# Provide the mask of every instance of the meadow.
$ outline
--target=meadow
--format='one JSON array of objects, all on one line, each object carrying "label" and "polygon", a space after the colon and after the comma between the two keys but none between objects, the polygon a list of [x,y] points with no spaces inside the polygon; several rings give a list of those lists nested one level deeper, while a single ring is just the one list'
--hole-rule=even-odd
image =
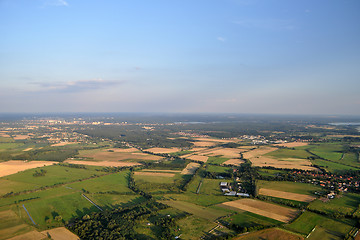
[{"label": "meadow", "polygon": [[320,191],[321,187],[311,184],[294,182],[282,181],[270,181],[258,180],[257,183],[258,188],[260,189],[262,188],[275,190],[292,193],[308,195],[312,196],[316,196],[314,194],[315,191]]}]

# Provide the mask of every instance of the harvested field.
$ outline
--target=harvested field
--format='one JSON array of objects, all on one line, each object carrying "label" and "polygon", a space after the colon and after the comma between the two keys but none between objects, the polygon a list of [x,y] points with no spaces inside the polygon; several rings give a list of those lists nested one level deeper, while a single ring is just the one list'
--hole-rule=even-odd
[{"label": "harvested field", "polygon": [[154,169],[143,169],[142,172],[162,172],[175,173],[179,173],[182,171],[176,170],[168,170],[158,169],[160,170]]},{"label": "harvested field", "polygon": [[53,144],[50,146],[63,146],[71,144],[79,144],[76,142],[61,142],[59,143]]},{"label": "harvested field", "polygon": [[58,162],[44,161],[34,161],[26,162],[18,160],[11,160],[9,161],[0,163],[0,177],[6,176],[9,175],[22,171],[29,169],[46,166],[51,165],[56,163]]},{"label": "harvested field", "polygon": [[271,189],[261,188],[259,192],[260,195],[264,195],[269,196],[286,199],[304,202],[310,202],[315,199],[317,199],[314,197],[309,195],[293,193],[281,191],[273,190]]},{"label": "harvested field", "polygon": [[73,233],[69,231],[69,230],[64,227],[59,227],[57,228],[56,228],[48,230],[41,232],[43,234],[47,236],[47,234],[49,234],[53,240],[76,240],[81,239]]},{"label": "harvested field", "polygon": [[24,149],[23,151],[26,151],[24,152],[32,150],[34,148],[29,147],[31,148]]},{"label": "harvested field", "polygon": [[[240,153],[246,151],[246,150],[234,148],[215,148],[217,149],[212,149],[209,151],[207,151],[206,155],[211,156],[216,156],[221,155],[227,158],[238,158],[240,157]],[[204,154],[203,151],[202,154]]]},{"label": "harvested field", "polygon": [[184,155],[181,157],[188,159],[196,161],[206,162],[208,159],[208,157],[206,156],[202,156],[198,155],[188,154],[189,155]]},{"label": "harvested field", "polygon": [[317,169],[311,166],[311,161],[307,159],[293,159],[281,160],[269,157],[261,156],[259,157],[254,157],[249,159],[253,164],[254,166],[258,166],[262,167],[265,166],[269,166],[277,168],[300,169],[305,170],[317,170]]},{"label": "harvested field", "polygon": [[13,138],[13,139],[18,140],[22,140],[30,138],[30,136],[28,135],[15,135]]},{"label": "harvested field", "polygon": [[219,143],[214,142],[202,141],[195,141],[197,142],[193,142],[194,146],[199,147],[208,147],[213,146]]},{"label": "harvested field", "polygon": [[274,146],[279,146],[286,147],[290,148],[295,147],[305,146],[309,144],[306,142],[291,142],[289,143],[284,143],[278,144],[274,144]]},{"label": "harvested field", "polygon": [[250,159],[253,158],[258,157],[270,152],[277,150],[277,148],[264,146],[265,147],[260,147],[256,149],[248,151],[248,152],[243,153],[243,157],[246,159],[252,160]]},{"label": "harvested field", "polygon": [[34,230],[34,231],[29,232],[12,238],[8,239],[9,240],[35,240],[48,239],[47,236],[39,232]]},{"label": "harvested field", "polygon": [[175,173],[171,173],[159,172],[134,172],[134,175],[150,176],[154,176],[155,177],[159,176],[162,177],[174,177],[175,175]]},{"label": "harvested field", "polygon": [[105,150],[109,151],[109,150],[111,151],[125,153],[129,153],[138,152],[139,150],[135,148],[112,148],[108,149]]},{"label": "harvested field", "polygon": [[80,153],[79,157],[93,158],[91,159],[97,160],[112,161],[133,160],[154,160],[154,161],[162,159],[162,157],[139,152],[124,152],[120,150],[116,151],[108,151],[114,149],[107,149],[105,150],[97,151],[89,153],[81,154]]},{"label": "harvested field", "polygon": [[145,149],[145,151],[146,151],[158,154],[169,153],[174,153],[182,150],[179,148],[174,147],[172,148],[155,148]]},{"label": "harvested field", "polygon": [[191,148],[190,151],[194,151],[194,152],[198,151],[202,151],[208,148],[200,147],[194,147],[196,148]]},{"label": "harvested field", "polygon": [[186,175],[190,175],[194,174],[196,170],[200,167],[200,164],[198,163],[194,163],[192,162],[188,164],[181,172],[181,174]]},{"label": "harvested field", "polygon": [[130,162],[121,162],[105,161],[97,162],[93,161],[89,161],[71,160],[66,160],[65,162],[67,163],[85,165],[96,166],[113,167],[117,167],[132,166],[136,166],[141,165],[140,163]]},{"label": "harvested field", "polygon": [[219,205],[228,206],[234,208],[239,209],[250,212],[270,218],[283,222],[288,222],[294,218],[297,214],[298,210],[293,209],[261,201],[252,199],[239,199],[241,200],[237,200],[228,202],[226,202]]},{"label": "harvested field", "polygon": [[270,228],[272,229],[267,229],[249,233],[250,234],[240,234],[242,235],[233,239],[235,240],[252,240],[257,239],[276,240],[303,240],[304,238],[300,236],[281,229],[275,228]]},{"label": "harvested field", "polygon": [[227,165],[240,166],[240,164],[244,163],[244,160],[238,159],[230,159],[226,161],[221,164],[222,165]]},{"label": "harvested field", "polygon": [[4,133],[0,133],[0,137],[7,137],[8,138],[12,136],[9,135]]}]

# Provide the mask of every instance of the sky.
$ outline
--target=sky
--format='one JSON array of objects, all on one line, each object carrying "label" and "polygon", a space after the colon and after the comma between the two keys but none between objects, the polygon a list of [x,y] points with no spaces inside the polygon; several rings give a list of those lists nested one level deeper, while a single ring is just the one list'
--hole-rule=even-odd
[{"label": "sky", "polygon": [[150,0],[0,0],[0,112],[141,112],[186,113],[250,113],[273,114],[331,114],[360,115],[360,0]]}]

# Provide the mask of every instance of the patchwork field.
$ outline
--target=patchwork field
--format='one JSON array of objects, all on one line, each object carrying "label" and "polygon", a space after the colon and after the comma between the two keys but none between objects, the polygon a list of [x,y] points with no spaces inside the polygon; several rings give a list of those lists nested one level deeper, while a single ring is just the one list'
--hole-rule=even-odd
[{"label": "patchwork field", "polygon": [[283,222],[288,222],[292,220],[297,214],[298,210],[293,209],[261,201],[252,199],[239,199],[241,200],[237,200],[220,204],[219,206],[227,206],[233,208],[251,212],[257,214],[277,220]]},{"label": "patchwork field", "polygon": [[181,172],[181,174],[188,175],[193,175],[195,172],[200,166],[200,164],[198,163],[194,163],[192,162],[188,164]]},{"label": "patchwork field", "polygon": [[316,198],[312,196],[301,194],[292,193],[281,191],[274,190],[270,189],[262,188],[259,190],[259,194],[262,195],[270,196],[280,198],[298,201],[305,202],[310,202]]},{"label": "patchwork field", "polygon": [[170,178],[175,176],[175,174],[174,173],[158,172],[147,172],[141,171],[143,172],[134,172],[134,175],[137,176],[139,175],[144,176],[161,177],[170,177]]},{"label": "patchwork field", "polygon": [[9,160],[11,161],[1,162],[0,163],[0,177],[6,176],[9,175],[22,171],[29,169],[45,166],[51,165],[56,163],[58,162],[44,161],[26,161]]},{"label": "patchwork field", "polygon": [[52,144],[51,146],[55,147],[54,146],[56,147],[61,146],[65,146],[71,144],[79,144],[75,142],[59,142],[61,143]]},{"label": "patchwork field", "polygon": [[290,169],[315,170],[317,170],[316,168],[311,166],[312,164],[310,160],[304,159],[277,159],[269,157],[264,156],[260,156],[252,158],[248,159],[253,163],[254,166],[265,167],[285,168]]}]

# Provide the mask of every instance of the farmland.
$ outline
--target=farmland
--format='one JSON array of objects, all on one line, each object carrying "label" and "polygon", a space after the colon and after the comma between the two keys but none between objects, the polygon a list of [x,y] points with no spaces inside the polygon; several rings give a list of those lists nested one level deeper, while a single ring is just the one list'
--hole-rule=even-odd
[{"label": "farmland", "polygon": [[[127,123],[122,125],[110,122],[106,125],[69,123],[62,125],[51,122],[30,120],[31,127],[6,128],[0,138],[0,171],[6,172],[0,179],[0,235],[5,239],[12,237],[35,238],[46,237],[47,233],[54,237],[70,233],[68,238],[75,237],[66,228],[79,235],[100,233],[89,229],[101,229],[102,234],[117,234],[114,229],[121,229],[118,233],[131,239],[159,239],[166,236],[168,240],[180,235],[182,239],[214,239],[219,238],[250,239],[254,238],[275,239],[303,239],[311,232],[308,239],[318,239],[320,235],[328,239],[342,238],[352,230],[357,231],[356,218],[359,214],[358,159],[358,142],[339,138],[334,142],[327,137],[320,139],[324,131],[351,131],[340,127],[328,128],[311,128],[314,133],[310,141],[302,139],[310,132],[301,123],[293,124],[284,123],[277,125],[249,122],[189,124],[158,123]],[[333,199],[328,198],[330,192],[335,195]],[[219,185],[225,182],[226,190]],[[284,129],[292,129],[289,134]]]}]

